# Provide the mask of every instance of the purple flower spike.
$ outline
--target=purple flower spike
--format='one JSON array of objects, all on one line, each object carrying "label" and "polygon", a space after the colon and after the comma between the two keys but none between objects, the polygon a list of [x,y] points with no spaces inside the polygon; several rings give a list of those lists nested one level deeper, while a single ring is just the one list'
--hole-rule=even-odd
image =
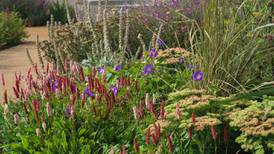
[{"label": "purple flower spike", "polygon": [[86,87],[84,91],[84,93],[88,95],[90,97],[94,97],[94,95],[88,87]]},{"label": "purple flower spike", "polygon": [[122,65],[118,65],[117,66],[116,65],[114,69],[116,72],[120,72],[121,71]]},{"label": "purple flower spike", "polygon": [[193,75],[193,80],[195,81],[199,81],[203,79],[203,73],[200,71],[198,70],[194,72]]},{"label": "purple flower spike", "polygon": [[154,58],[158,56],[158,51],[157,50],[153,48],[154,49],[151,49],[149,53],[149,57]]},{"label": "purple flower spike", "polygon": [[101,74],[105,71],[104,66],[98,68],[98,73]]},{"label": "purple flower spike", "polygon": [[160,38],[157,39],[157,44],[162,47],[165,45],[165,42]]},{"label": "purple flower spike", "polygon": [[110,89],[114,95],[115,96],[117,96],[118,92],[118,88],[115,86],[111,86]]},{"label": "purple flower spike", "polygon": [[152,73],[153,69],[154,68],[152,64],[147,64],[144,68],[144,75],[147,75]]}]

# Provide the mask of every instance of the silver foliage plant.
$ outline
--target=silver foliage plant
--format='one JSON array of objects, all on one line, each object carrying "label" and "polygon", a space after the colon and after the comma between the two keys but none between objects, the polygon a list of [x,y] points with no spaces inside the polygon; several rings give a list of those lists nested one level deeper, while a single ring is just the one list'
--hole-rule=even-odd
[{"label": "silver foliage plant", "polygon": [[[110,26],[113,26],[113,18],[117,13],[116,11],[108,12],[105,5],[103,10],[102,8],[101,0],[98,1],[96,19],[91,19],[91,14],[90,5],[83,2],[82,7],[84,11],[81,15],[81,20],[76,20],[72,19],[68,11],[67,12],[68,23],[62,26],[55,21],[52,15],[50,22],[47,23],[49,40],[37,43],[39,55],[41,55],[48,61],[54,64],[55,67],[60,71],[64,70],[65,61],[69,59],[77,62],[81,62],[85,65],[108,65],[112,66],[118,64],[122,64],[138,58],[147,49],[142,38],[142,34],[135,36],[140,42],[140,46],[136,49],[130,49],[129,46],[130,20],[129,10],[122,8],[118,11],[118,29],[117,30],[118,34],[117,39],[110,36]],[[117,47],[113,46],[113,42],[117,40],[118,45]],[[69,6],[66,6],[67,10]],[[65,4],[68,5],[67,1]]]}]

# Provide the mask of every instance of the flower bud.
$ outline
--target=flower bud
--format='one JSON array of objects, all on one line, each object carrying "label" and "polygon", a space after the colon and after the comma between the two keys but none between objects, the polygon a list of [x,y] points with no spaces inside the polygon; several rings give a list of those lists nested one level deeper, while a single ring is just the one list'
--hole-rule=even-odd
[{"label": "flower bud", "polygon": [[50,117],[51,117],[52,113],[51,112],[51,108],[49,102],[47,102],[46,107],[47,116]]},{"label": "flower bud", "polygon": [[41,134],[40,128],[36,128],[36,135],[39,137]]},{"label": "flower bud", "polygon": [[14,121],[14,123],[17,124],[19,123],[19,117],[18,113],[16,113],[13,115]]}]

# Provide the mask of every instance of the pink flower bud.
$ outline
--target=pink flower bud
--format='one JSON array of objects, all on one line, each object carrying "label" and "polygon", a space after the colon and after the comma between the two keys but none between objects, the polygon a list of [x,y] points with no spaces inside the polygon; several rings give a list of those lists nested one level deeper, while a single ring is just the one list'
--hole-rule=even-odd
[{"label": "pink flower bud", "polygon": [[134,117],[137,121],[138,117],[138,111],[136,106],[135,107],[134,105],[133,110]]},{"label": "pink flower bud", "polygon": [[4,104],[8,104],[7,89],[6,91],[5,89],[4,94]]},{"label": "pink flower bud", "polygon": [[16,113],[13,115],[14,121],[14,123],[17,124],[19,123],[19,117],[18,113]]},{"label": "pink flower bud", "polygon": [[47,116],[50,117],[51,117],[52,113],[51,112],[51,108],[49,102],[47,102],[46,107]]},{"label": "pink flower bud", "polygon": [[37,114],[40,110],[40,102],[37,100],[33,100],[32,104],[33,103],[34,110]]},{"label": "pink flower bud", "polygon": [[145,100],[145,104],[147,109],[150,110],[151,105],[150,102],[149,94],[147,92]]},{"label": "pink flower bud", "polygon": [[176,105],[176,118],[179,119],[181,115],[180,106],[180,104],[178,102]]},{"label": "pink flower bud", "polygon": [[42,123],[42,127],[45,132],[46,130],[46,124],[44,120]]},{"label": "pink flower bud", "polygon": [[39,137],[41,134],[40,128],[36,128],[36,135]]},{"label": "pink flower bud", "polygon": [[153,99],[152,104],[156,104],[156,97],[154,93],[153,95]]}]

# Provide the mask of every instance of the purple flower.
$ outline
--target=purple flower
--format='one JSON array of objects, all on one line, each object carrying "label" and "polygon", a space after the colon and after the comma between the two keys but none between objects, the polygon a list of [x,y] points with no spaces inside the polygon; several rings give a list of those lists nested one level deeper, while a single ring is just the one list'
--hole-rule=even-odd
[{"label": "purple flower", "polygon": [[191,70],[195,69],[194,68],[194,66],[190,64],[187,64],[186,67]]},{"label": "purple flower", "polygon": [[162,47],[165,45],[165,42],[160,38],[157,39],[157,44]]},{"label": "purple flower", "polygon": [[147,75],[151,73],[152,73],[153,69],[153,65],[151,64],[147,64],[144,68],[144,74]]},{"label": "purple flower", "polygon": [[88,95],[90,97],[94,97],[94,95],[88,87],[86,87],[84,91],[84,93]]},{"label": "purple flower", "polygon": [[66,119],[67,117],[68,119],[71,113],[71,107],[69,106],[67,106],[65,114]]},{"label": "purple flower", "polygon": [[115,96],[117,96],[118,92],[118,88],[115,86],[110,86],[110,89],[114,95]]},{"label": "purple flower", "polygon": [[184,63],[184,58],[179,58],[179,63],[182,64]]},{"label": "purple flower", "polygon": [[175,8],[177,8],[179,5],[179,0],[171,0],[171,6]]},{"label": "purple flower", "polygon": [[121,72],[120,71],[122,67],[122,65],[119,65],[115,66],[114,70],[117,72]]},{"label": "purple flower", "polygon": [[101,74],[105,71],[104,66],[98,68],[98,73]]},{"label": "purple flower", "polygon": [[158,51],[156,49],[152,48],[149,53],[149,57],[153,58],[157,57],[158,53]]},{"label": "purple flower", "polygon": [[199,81],[203,79],[203,73],[200,71],[198,70],[194,72],[193,75],[193,80],[195,81]]},{"label": "purple flower", "polygon": [[58,87],[58,80],[56,80],[53,85],[53,91],[56,92]]}]

